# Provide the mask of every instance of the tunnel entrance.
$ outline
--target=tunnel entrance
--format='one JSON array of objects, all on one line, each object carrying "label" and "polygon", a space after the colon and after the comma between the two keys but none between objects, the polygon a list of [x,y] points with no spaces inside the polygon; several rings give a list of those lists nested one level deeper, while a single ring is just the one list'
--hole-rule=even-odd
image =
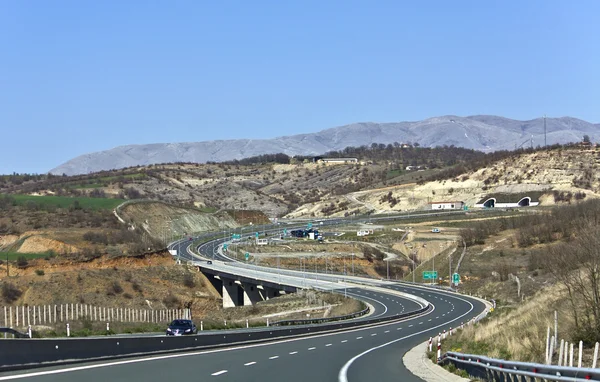
[{"label": "tunnel entrance", "polygon": [[495,206],[495,199],[491,198],[491,199],[486,200],[483,205],[485,209],[486,208],[494,208]]},{"label": "tunnel entrance", "polygon": [[526,197],[522,199],[518,202],[518,206],[520,207],[523,207],[530,206],[530,198],[528,197]]}]

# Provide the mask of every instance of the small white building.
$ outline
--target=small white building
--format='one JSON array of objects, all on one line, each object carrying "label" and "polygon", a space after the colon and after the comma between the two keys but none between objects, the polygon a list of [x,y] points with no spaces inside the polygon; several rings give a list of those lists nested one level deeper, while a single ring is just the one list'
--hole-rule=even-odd
[{"label": "small white building", "polygon": [[458,210],[463,209],[465,205],[463,201],[441,201],[439,202],[434,202],[430,203],[432,211],[433,210]]},{"label": "small white building", "polygon": [[323,158],[318,160],[318,162],[323,163],[337,164],[354,163],[358,163],[358,159],[356,158]]}]

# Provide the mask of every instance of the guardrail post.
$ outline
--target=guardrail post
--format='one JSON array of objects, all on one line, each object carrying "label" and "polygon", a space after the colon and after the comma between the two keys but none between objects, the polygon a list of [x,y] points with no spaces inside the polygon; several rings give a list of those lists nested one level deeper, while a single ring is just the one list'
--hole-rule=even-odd
[{"label": "guardrail post", "polygon": [[106,331],[109,332],[110,330],[109,322],[107,322],[106,325]]},{"label": "guardrail post", "polygon": [[441,359],[441,342],[438,342],[437,347],[437,361],[439,362]]},{"label": "guardrail post", "polygon": [[30,324],[28,327],[28,335],[31,340],[32,337],[32,329]]},{"label": "guardrail post", "polygon": [[200,330],[203,331],[203,321],[201,321],[200,324]]},{"label": "guardrail post", "polygon": [[596,368],[597,362],[598,354],[600,343],[596,342],[595,344],[593,360],[592,364],[592,368]]},{"label": "guardrail post", "polygon": [[246,328],[249,328],[249,323],[247,318],[246,321]]},{"label": "guardrail post", "polygon": [[269,327],[269,319],[267,318],[266,322],[266,326]]},{"label": "guardrail post", "polygon": [[583,341],[580,341],[579,344],[579,349],[578,366],[576,367],[581,368],[582,366],[582,361],[583,345]]},{"label": "guardrail post", "polygon": [[68,322],[66,325],[66,329],[67,337],[70,337],[70,326]]},{"label": "guardrail post", "polygon": [[432,350],[432,337],[431,336],[428,343],[428,347],[430,353]]}]

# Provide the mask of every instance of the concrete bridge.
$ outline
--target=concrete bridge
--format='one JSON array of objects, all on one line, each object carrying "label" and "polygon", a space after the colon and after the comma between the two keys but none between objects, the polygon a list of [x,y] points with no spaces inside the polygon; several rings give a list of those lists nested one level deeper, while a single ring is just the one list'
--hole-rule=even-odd
[{"label": "concrete bridge", "polygon": [[197,267],[209,280],[216,290],[220,292],[223,298],[223,307],[225,308],[250,305],[289,293],[295,293],[298,287],[285,285],[276,282],[263,280],[247,276],[237,275],[220,270],[202,267]]}]

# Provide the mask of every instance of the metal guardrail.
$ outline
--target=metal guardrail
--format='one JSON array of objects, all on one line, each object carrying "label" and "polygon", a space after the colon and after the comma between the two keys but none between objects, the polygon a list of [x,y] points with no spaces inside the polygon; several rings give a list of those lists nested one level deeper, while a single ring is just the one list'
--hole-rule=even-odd
[{"label": "metal guardrail", "polygon": [[30,338],[28,333],[22,333],[14,329],[6,327],[0,327],[0,333],[3,333],[10,334],[14,336],[14,338]]},{"label": "metal guardrail", "polygon": [[512,361],[497,359],[477,355],[448,352],[441,357],[437,364],[453,364],[457,368],[465,370],[470,376],[487,381],[534,381],[538,380],[549,381],[600,381],[600,369],[585,368],[581,368]]},{"label": "metal guardrail", "polygon": [[330,322],[345,320],[360,317],[365,315],[371,310],[368,308],[361,310],[361,311],[345,315],[332,317],[309,319],[285,320],[277,321],[270,324],[272,326],[298,325],[311,324],[316,324]]}]

